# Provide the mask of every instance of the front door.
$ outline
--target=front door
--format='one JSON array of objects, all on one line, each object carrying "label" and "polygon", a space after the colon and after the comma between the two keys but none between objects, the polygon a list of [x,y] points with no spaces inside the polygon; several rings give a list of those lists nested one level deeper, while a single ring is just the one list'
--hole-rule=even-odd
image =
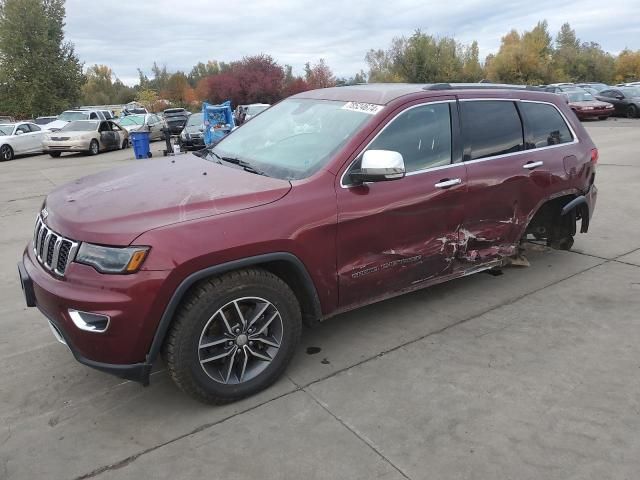
[{"label": "front door", "polygon": [[106,150],[110,150],[119,148],[118,139],[119,138],[117,132],[113,131],[111,125],[110,121],[102,121],[99,128],[101,146]]},{"label": "front door", "polygon": [[[458,231],[463,219],[466,184],[466,171],[463,163],[454,163],[453,145],[457,142],[452,138],[451,119],[455,114],[456,101],[449,96],[446,100],[411,106],[394,117],[345,171],[337,187],[338,222],[337,241],[337,261],[340,306],[346,308],[408,288],[453,271],[458,239]],[[356,185],[350,180],[349,172],[357,167],[365,150],[392,150],[402,154],[408,175],[398,180]]]}]

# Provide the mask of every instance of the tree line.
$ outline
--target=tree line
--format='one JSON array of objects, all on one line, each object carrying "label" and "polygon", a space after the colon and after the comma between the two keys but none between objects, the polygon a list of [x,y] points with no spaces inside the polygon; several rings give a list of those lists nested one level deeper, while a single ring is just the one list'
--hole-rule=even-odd
[{"label": "tree line", "polygon": [[482,80],[533,85],[564,81],[593,81],[613,83],[640,79],[640,50],[624,50],[617,55],[606,52],[598,43],[582,41],[567,22],[553,38],[545,21],[540,21],[529,32],[512,30],[502,37],[499,51],[480,60],[478,41],[464,44],[451,37],[438,37],[417,29],[412,35],[394,38],[386,49],[370,49],[364,57],[369,72],[361,71],[348,78],[337,78],[324,60],[306,64],[302,75],[294,74],[291,65],[281,65],[270,55],[258,54],[230,62],[207,61],[198,63],[189,71],[172,71],[154,62],[149,74],[138,69],[138,84],[129,87],[116,77],[108,65],[92,65],[85,70],[71,43],[65,40],[63,32],[65,13],[64,0],[0,0],[0,113],[23,117],[52,114],[77,105],[123,104],[136,100],[156,111],[171,105],[197,109],[203,100],[213,103],[231,100],[233,105],[261,102],[272,103],[291,95],[311,89],[371,82],[476,82]]}]

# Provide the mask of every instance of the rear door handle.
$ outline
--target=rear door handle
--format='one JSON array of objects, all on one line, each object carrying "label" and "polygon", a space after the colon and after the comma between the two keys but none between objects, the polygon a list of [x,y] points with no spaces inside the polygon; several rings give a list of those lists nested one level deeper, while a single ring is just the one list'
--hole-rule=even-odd
[{"label": "rear door handle", "polygon": [[462,183],[462,181],[459,177],[455,179],[444,179],[434,185],[436,188],[445,189]]},{"label": "rear door handle", "polygon": [[534,169],[538,167],[542,166],[545,164],[541,161],[536,161],[538,162],[529,162],[523,165],[523,168],[528,169]]}]

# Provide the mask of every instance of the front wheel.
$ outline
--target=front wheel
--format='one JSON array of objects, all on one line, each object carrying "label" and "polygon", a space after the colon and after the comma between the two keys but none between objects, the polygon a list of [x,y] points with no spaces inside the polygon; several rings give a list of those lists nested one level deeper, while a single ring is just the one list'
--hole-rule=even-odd
[{"label": "front wheel", "polygon": [[128,139],[124,139],[122,143],[121,149],[124,149],[122,150],[129,148],[129,143]]},{"label": "front wheel", "polygon": [[97,155],[99,152],[99,144],[97,140],[93,139],[94,140],[91,140],[89,147],[89,155]]},{"label": "front wheel", "polygon": [[636,118],[638,115],[638,110],[636,106],[632,105],[631,105],[626,109],[627,118]]},{"label": "front wheel", "polygon": [[13,159],[14,157],[14,152],[10,145],[2,145],[2,147],[0,147],[0,161],[8,161]]},{"label": "front wheel", "polygon": [[57,152],[53,151],[55,152],[49,152],[49,155],[53,158],[59,158],[61,156],[61,152]]},{"label": "front wheel", "polygon": [[163,353],[169,373],[179,388],[200,401],[216,404],[228,403],[256,393],[266,388],[280,377],[293,355],[301,333],[301,315],[299,303],[288,285],[278,277],[262,269],[246,269],[202,281],[193,288],[183,302],[167,335],[163,349]]}]

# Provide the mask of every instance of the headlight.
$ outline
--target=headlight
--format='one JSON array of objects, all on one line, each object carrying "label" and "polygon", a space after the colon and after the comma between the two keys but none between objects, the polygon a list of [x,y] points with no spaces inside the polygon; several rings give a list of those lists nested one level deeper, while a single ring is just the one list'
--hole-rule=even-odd
[{"label": "headlight", "polygon": [[182,131],[181,135],[180,135],[183,140],[189,139],[188,138],[188,134],[184,131]]},{"label": "headlight", "polygon": [[91,266],[101,273],[117,274],[124,273],[133,273],[139,270],[149,251],[149,247],[127,247],[123,248],[115,247],[107,247],[86,243],[82,243],[75,258],[76,262]]}]

